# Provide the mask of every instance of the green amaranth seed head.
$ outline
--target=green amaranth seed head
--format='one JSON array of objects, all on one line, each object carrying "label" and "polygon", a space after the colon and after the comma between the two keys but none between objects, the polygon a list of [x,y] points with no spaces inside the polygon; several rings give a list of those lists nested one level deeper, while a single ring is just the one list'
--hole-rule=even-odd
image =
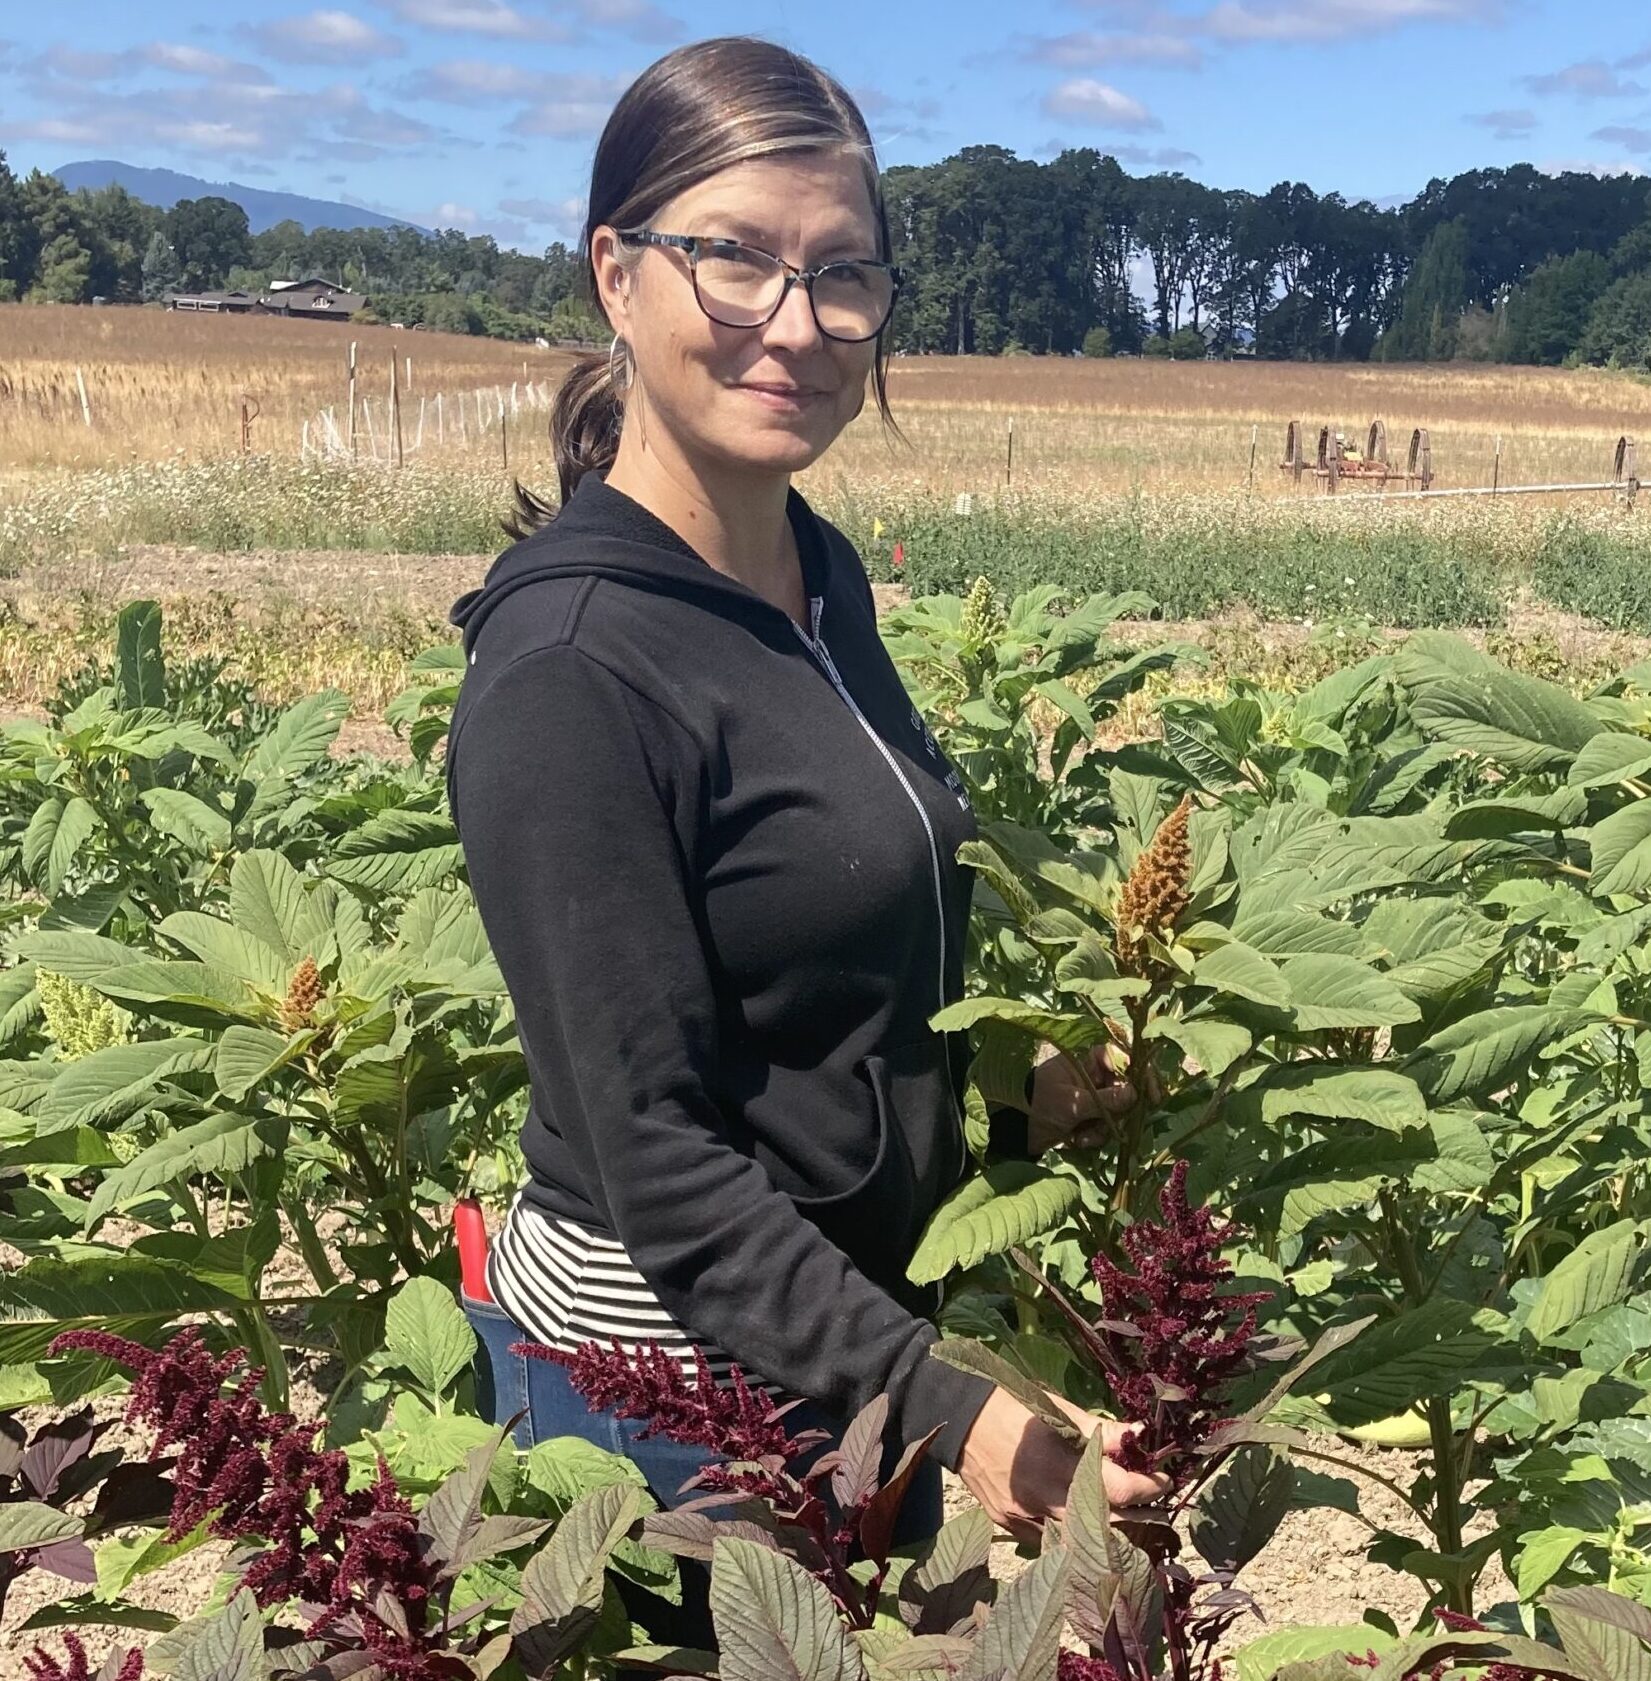
[{"label": "green amaranth seed head", "polygon": [[90,987],[53,972],[37,968],[34,979],[47,1031],[64,1060],[77,1060],[109,1046],[132,1042],[131,1015]]},{"label": "green amaranth seed head", "polygon": [[978,575],[964,603],[959,620],[960,637],[971,649],[987,647],[1007,629],[1007,616],[998,601],[988,576]]}]

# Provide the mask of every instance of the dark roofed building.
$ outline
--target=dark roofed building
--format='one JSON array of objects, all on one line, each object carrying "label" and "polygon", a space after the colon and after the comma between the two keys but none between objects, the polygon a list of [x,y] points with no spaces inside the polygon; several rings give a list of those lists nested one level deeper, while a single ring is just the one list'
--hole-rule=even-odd
[{"label": "dark roofed building", "polygon": [[257,294],[239,290],[172,294],[166,306],[174,310],[216,313],[253,313],[347,321],[366,306],[366,297],[348,291],[325,279],[314,278],[296,282],[275,283],[269,291]]}]

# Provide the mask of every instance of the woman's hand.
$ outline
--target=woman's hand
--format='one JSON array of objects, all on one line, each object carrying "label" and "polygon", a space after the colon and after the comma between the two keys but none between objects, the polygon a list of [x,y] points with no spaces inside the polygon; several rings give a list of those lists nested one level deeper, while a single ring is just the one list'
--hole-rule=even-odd
[{"label": "woman's hand", "polygon": [[[1091,1047],[1081,1064],[1095,1090],[1094,1094],[1064,1052],[1036,1065],[1028,1131],[1029,1150],[1034,1157],[1051,1147],[1088,1148],[1104,1144],[1113,1136],[1117,1123],[1135,1106],[1138,1096],[1135,1086],[1123,1077],[1115,1060],[1122,1054],[1108,1042]],[[1161,1090],[1149,1072],[1148,1095],[1153,1102],[1161,1099]]]},{"label": "woman's hand", "polygon": [[[988,1399],[965,1438],[958,1468],[959,1476],[995,1524],[1021,1541],[1036,1541],[1046,1517],[1063,1518],[1070,1485],[1081,1457],[1079,1448],[1054,1431],[1011,1394],[1000,1388]],[[1168,1489],[1168,1479],[1127,1472],[1108,1459],[1103,1462],[1103,1480],[1109,1500],[1117,1507],[1153,1501]],[[1104,1448],[1112,1452],[1134,1427],[1100,1420],[1052,1394],[1049,1399],[1071,1417],[1086,1437],[1101,1429]]]}]

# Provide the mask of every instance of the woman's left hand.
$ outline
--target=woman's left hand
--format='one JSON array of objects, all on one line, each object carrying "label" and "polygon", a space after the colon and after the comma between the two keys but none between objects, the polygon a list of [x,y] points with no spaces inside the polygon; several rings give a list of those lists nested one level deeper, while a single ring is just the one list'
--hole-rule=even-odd
[{"label": "woman's left hand", "polygon": [[1102,1145],[1113,1136],[1117,1123],[1135,1106],[1138,1093],[1115,1065],[1114,1058],[1121,1054],[1111,1044],[1103,1043],[1089,1048],[1082,1065],[1090,1084],[1086,1083],[1064,1053],[1049,1058],[1035,1068],[1028,1134],[1030,1152],[1035,1157],[1050,1147],[1087,1148]]}]

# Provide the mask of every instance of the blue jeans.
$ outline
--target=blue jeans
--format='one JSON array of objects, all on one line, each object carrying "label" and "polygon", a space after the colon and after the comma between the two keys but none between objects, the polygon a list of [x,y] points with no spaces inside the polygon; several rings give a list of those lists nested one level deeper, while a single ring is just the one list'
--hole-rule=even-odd
[{"label": "blue jeans", "polygon": [[[478,1411],[499,1425],[521,1412],[513,1437],[520,1449],[557,1436],[578,1436],[636,1463],[659,1506],[670,1509],[700,1494],[682,1485],[719,1456],[700,1447],[677,1444],[660,1435],[638,1440],[647,1421],[619,1419],[612,1411],[591,1412],[560,1364],[510,1352],[511,1343],[534,1340],[500,1307],[461,1295],[462,1306],[479,1342],[475,1366]],[[631,1615],[663,1642],[714,1650],[707,1600],[708,1572],[704,1564],[681,1559],[683,1606],[675,1607],[620,1577],[613,1579]],[[930,1457],[914,1475],[895,1526],[894,1545],[908,1546],[936,1534],[944,1518],[941,1467]],[[839,1440],[847,1424],[807,1401],[786,1416],[790,1433],[819,1428],[828,1431],[832,1440],[815,1450],[823,1454]],[[892,1441],[885,1446],[883,1476],[891,1475],[903,1445]]]}]

